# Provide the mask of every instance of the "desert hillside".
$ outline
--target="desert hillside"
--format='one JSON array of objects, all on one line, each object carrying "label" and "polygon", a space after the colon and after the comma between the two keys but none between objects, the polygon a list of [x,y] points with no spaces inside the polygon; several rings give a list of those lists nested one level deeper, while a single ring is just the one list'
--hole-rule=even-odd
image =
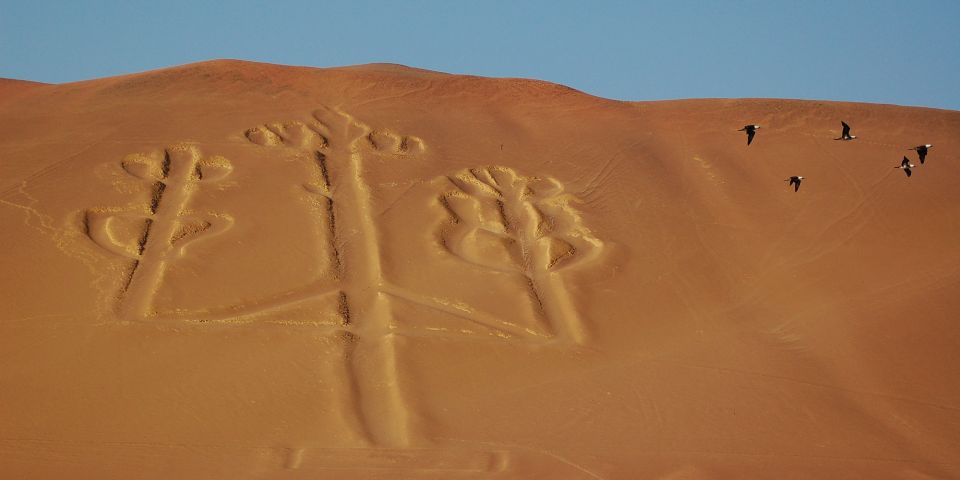
[{"label": "desert hillside", "polygon": [[[960,478],[960,112],[884,105],[763,99],[617,102],[541,81],[457,76],[391,65],[314,69],[231,61],[217,61],[57,86],[0,79],[0,478],[521,479]],[[855,140],[838,140],[842,120],[851,125]],[[922,165],[911,146],[933,144]],[[761,125],[749,147],[742,126]],[[909,177],[898,167],[905,155],[914,166]],[[797,192],[785,179],[804,176]]]}]

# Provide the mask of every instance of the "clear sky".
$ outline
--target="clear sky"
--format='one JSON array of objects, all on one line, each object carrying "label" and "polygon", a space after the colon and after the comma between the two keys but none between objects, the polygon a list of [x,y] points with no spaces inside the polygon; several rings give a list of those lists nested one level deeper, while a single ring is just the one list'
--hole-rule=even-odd
[{"label": "clear sky", "polygon": [[326,67],[377,62],[397,63],[434,70],[490,76],[536,78],[560,83],[603,97],[632,100],[714,97],[767,97],[845,100],[960,109],[960,0],[924,1],[897,0],[695,1],[486,0],[334,1],[90,1],[0,0],[0,76],[56,83],[116,75],[217,58],[233,58],[274,63]]}]

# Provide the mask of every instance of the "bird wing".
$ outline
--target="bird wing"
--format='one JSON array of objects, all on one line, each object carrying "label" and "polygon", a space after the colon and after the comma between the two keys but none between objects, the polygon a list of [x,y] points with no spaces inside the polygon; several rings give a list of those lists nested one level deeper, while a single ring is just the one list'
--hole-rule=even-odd
[{"label": "bird wing", "polygon": [[752,129],[748,130],[747,131],[747,145],[751,144],[756,132]]},{"label": "bird wing", "polygon": [[905,167],[904,170],[908,178],[911,177],[912,173],[912,171],[909,167]]},{"label": "bird wing", "polygon": [[909,161],[907,157],[905,155],[901,163],[901,167],[905,167],[909,165]]},{"label": "bird wing", "polygon": [[926,146],[921,149],[917,150],[920,162],[922,164],[924,163],[927,152]]},{"label": "bird wing", "polygon": [[795,192],[797,192],[798,191],[800,186],[801,180],[797,179],[794,183],[795,183]]},{"label": "bird wing", "polygon": [[842,121],[841,120],[842,128],[842,137],[847,137],[849,134],[850,130],[850,126],[844,122]]}]

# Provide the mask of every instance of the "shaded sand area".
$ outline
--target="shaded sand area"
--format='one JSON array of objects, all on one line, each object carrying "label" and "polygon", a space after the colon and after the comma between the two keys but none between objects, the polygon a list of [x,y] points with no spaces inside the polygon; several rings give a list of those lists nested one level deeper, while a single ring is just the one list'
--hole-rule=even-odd
[{"label": "shaded sand area", "polygon": [[[960,112],[892,106],[781,100],[608,101],[546,82],[455,76],[389,65],[318,69],[219,61],[59,86],[0,80],[0,478],[462,479],[960,478]],[[897,167],[908,148],[926,142],[935,146],[909,179]],[[835,141],[842,119],[853,125],[856,141]],[[749,148],[739,127],[753,122],[763,126]],[[806,177],[798,193],[783,181],[794,174]]]}]

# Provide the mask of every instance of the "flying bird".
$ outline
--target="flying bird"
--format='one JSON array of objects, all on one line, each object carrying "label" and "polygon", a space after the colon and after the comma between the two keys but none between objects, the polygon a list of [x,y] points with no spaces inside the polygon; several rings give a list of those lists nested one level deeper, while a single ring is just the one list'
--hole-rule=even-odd
[{"label": "flying bird", "polygon": [[900,166],[895,168],[903,169],[905,173],[908,178],[913,174],[911,168],[913,168],[917,166],[910,163],[908,157],[904,156]]},{"label": "flying bird", "polygon": [[835,140],[852,140],[858,137],[850,135],[850,131],[851,127],[845,122],[841,121],[842,126],[842,130],[841,137]]},{"label": "flying bird", "polygon": [[926,156],[928,152],[928,149],[932,148],[933,144],[925,144],[914,147],[908,150],[913,150],[917,151],[919,158],[921,164],[923,164]]},{"label": "flying bird", "polygon": [[753,124],[751,125],[747,125],[737,131],[745,131],[747,135],[747,145],[750,145],[756,133],[756,130],[762,126]]},{"label": "flying bird", "polygon": [[790,178],[785,180],[785,181],[789,182],[789,187],[790,185],[794,186],[795,192],[799,190],[801,182],[804,178],[803,176],[791,176]]}]

